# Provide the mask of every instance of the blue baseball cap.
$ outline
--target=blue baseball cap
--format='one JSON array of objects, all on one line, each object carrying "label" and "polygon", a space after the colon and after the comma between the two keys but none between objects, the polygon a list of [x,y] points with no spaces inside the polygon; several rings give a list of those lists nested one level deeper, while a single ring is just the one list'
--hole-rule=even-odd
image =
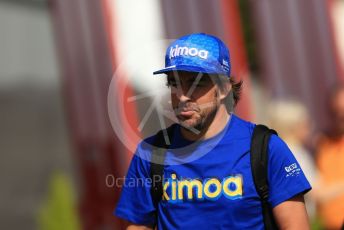
[{"label": "blue baseball cap", "polygon": [[152,73],[155,74],[159,74],[174,71],[178,71],[199,72],[211,74],[221,74],[230,77],[231,65],[229,51],[224,42],[215,36],[202,33],[193,33],[195,34],[186,35],[172,42],[167,49],[165,57],[165,68]]}]

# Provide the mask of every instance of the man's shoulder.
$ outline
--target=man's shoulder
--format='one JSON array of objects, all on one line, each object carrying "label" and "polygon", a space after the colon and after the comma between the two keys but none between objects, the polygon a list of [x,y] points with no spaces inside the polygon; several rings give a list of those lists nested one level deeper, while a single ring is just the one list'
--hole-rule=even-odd
[{"label": "man's shoulder", "polygon": [[235,133],[237,138],[251,138],[253,133],[253,131],[256,125],[255,123],[248,121],[234,114],[231,115],[231,120],[230,129],[232,129]]}]

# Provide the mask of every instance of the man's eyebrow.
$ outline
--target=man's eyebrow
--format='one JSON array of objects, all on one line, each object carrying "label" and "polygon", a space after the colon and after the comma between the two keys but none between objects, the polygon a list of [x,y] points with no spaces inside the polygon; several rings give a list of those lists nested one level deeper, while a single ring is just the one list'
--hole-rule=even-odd
[{"label": "man's eyebrow", "polygon": [[209,81],[212,79],[208,76],[205,76],[201,77],[202,78],[198,81],[201,82]]},{"label": "man's eyebrow", "polygon": [[[205,82],[213,80],[210,77],[210,76],[205,75],[201,77],[198,82]],[[169,76],[171,75],[167,76],[167,80],[171,82],[173,81],[174,83],[176,80],[177,79],[173,76]],[[195,81],[197,77],[191,77],[185,80],[188,82],[195,82]]]}]

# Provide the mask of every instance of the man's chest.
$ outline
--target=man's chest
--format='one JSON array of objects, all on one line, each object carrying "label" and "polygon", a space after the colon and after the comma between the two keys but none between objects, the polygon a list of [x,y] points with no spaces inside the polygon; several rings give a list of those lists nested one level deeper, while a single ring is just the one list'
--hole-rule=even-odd
[{"label": "man's chest", "polygon": [[260,199],[256,191],[252,176],[250,158],[249,145],[239,145],[237,141],[235,146],[222,146],[218,147],[213,151],[194,161],[183,164],[169,165],[164,167],[163,197],[159,204],[159,215],[162,221],[172,225],[189,226],[194,225],[217,226],[215,229],[223,229],[244,228],[251,228],[261,222],[261,204]]},{"label": "man's chest", "polygon": [[205,158],[186,164],[169,166],[165,166],[164,172],[163,193],[163,201],[171,204],[190,203],[206,203],[219,201],[223,203],[232,202],[236,200],[237,204],[241,200],[252,200],[259,199],[254,186],[251,170],[250,159],[249,152],[240,155],[229,157],[224,157],[215,159],[209,159]]}]

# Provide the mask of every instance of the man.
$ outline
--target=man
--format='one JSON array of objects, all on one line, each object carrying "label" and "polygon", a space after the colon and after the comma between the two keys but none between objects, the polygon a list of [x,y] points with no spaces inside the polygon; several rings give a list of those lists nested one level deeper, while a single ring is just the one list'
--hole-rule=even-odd
[{"label": "man", "polygon": [[[155,225],[159,229],[248,229],[264,229],[261,203],[253,182],[250,164],[250,147],[252,132],[255,125],[242,119],[231,113],[232,107],[239,101],[241,82],[236,83],[230,75],[230,66],[229,51],[223,42],[216,37],[202,33],[188,35],[180,38],[169,46],[166,53],[164,69],[154,72],[154,74],[167,73],[167,84],[171,90],[171,100],[173,109],[178,120],[178,124],[174,124],[171,146],[167,151],[164,163],[164,169],[163,198],[156,204],[150,192],[151,186],[148,180],[150,176],[152,147],[156,136],[151,137],[139,144],[130,166],[120,200],[117,206],[116,215],[128,221],[129,225],[128,229],[153,229]],[[303,197],[304,193],[310,190],[310,186],[294,157],[284,142],[278,136],[274,135],[270,137],[269,148],[268,170],[269,188],[269,199],[277,223],[281,229],[305,229],[309,228]],[[143,178],[145,182],[131,186],[128,181],[137,181]]]},{"label": "man", "polygon": [[329,108],[332,126],[329,132],[323,135],[320,139],[317,151],[317,164],[319,171],[320,180],[316,190],[316,195],[319,205],[319,214],[326,229],[344,229],[344,149],[344,87],[342,84],[338,84],[336,88],[332,92],[332,94],[329,99]]}]

